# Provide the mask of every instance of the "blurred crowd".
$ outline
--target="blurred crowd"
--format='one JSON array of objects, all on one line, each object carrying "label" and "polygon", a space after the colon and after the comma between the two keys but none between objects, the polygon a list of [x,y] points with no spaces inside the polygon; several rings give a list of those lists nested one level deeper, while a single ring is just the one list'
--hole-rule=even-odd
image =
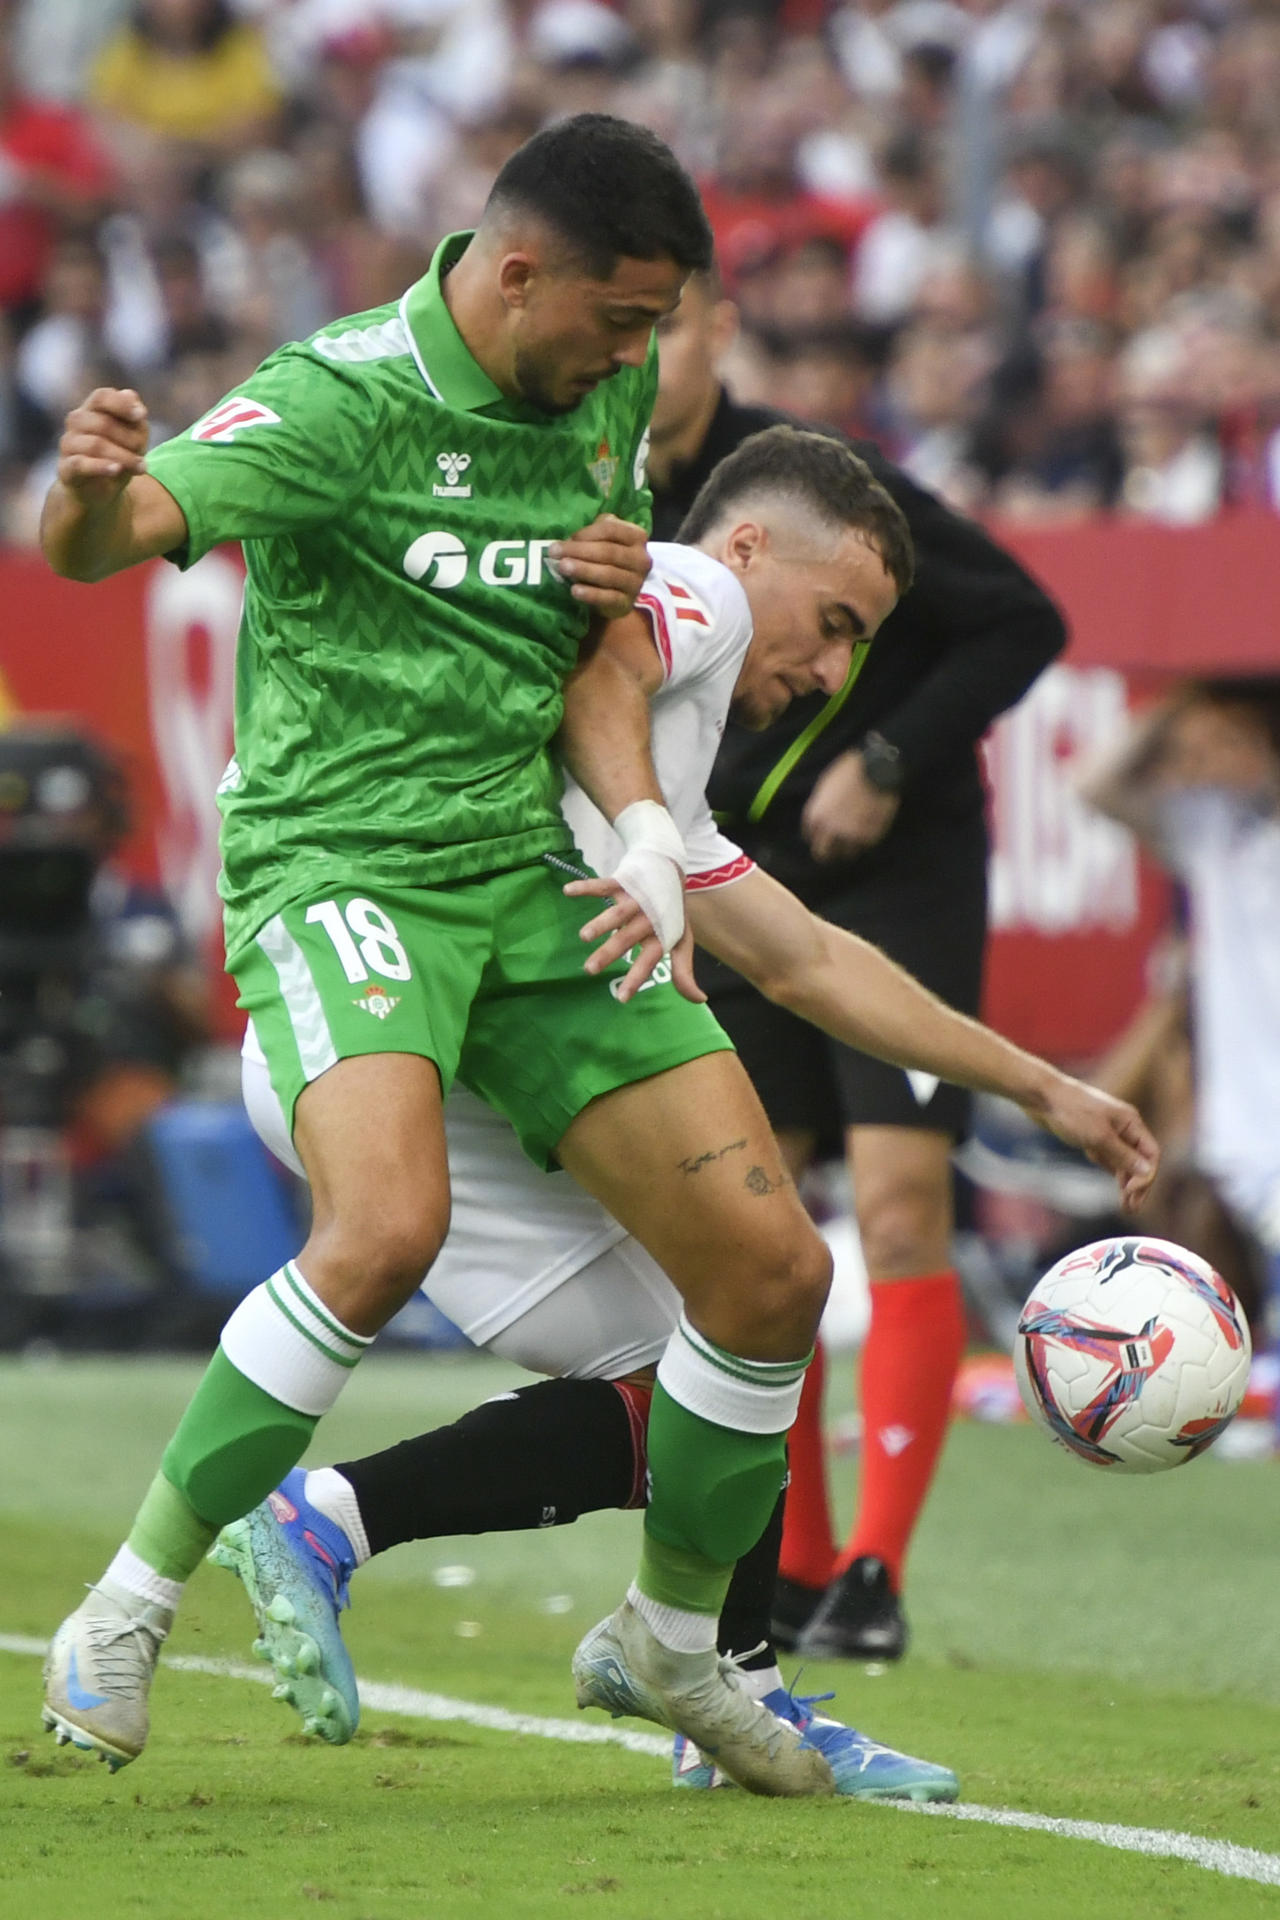
[{"label": "blurred crowd", "polygon": [[873,436],[914,474],[961,508],[1050,523],[1108,510],[1190,525],[1233,503],[1280,505],[1280,0],[661,0],[0,0],[0,536],[29,541],[63,411],[98,382],[138,385],[162,433],[182,430],[279,342],[392,297],[422,269],[441,234],[474,221],[502,159],[547,118],[589,108],[647,121],[670,140],[702,184],[726,282],[744,320],[726,372],[736,392]]}]

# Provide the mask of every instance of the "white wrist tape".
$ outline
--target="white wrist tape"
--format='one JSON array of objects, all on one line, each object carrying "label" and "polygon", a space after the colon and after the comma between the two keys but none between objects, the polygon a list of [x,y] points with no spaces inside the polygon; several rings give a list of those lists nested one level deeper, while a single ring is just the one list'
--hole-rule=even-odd
[{"label": "white wrist tape", "polygon": [[666,953],[676,945],[683,934],[685,923],[683,877],[688,861],[683,839],[667,809],[650,800],[640,800],[624,808],[613,824],[626,850],[613,876],[648,918]]}]

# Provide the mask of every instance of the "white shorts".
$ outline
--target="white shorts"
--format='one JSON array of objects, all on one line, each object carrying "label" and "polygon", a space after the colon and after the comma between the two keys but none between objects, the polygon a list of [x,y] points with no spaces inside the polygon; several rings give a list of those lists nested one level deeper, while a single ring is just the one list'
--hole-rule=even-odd
[{"label": "white shorts", "polygon": [[[509,1123],[457,1083],[444,1104],[453,1210],[448,1238],[423,1284],[423,1293],[478,1347],[542,1375],[611,1379],[658,1361],[679,1318],[680,1297],[669,1279],[643,1247],[565,1172],[542,1173],[525,1155]],[[301,1177],[303,1170],[250,1023],[241,1060],[243,1095],[249,1118],[271,1153]]]}]

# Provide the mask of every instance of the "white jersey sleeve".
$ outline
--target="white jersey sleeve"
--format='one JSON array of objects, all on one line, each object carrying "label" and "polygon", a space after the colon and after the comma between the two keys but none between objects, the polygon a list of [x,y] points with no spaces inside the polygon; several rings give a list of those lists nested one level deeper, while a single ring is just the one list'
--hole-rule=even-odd
[{"label": "white jersey sleeve", "polygon": [[[649,620],[665,679],[651,701],[652,756],[667,805],[687,845],[690,887],[725,884],[751,870],[754,864],[717,830],[704,794],[752,633],[749,603],[736,577],[722,564],[696,548],[651,541],[652,568],[636,604]],[[605,819],[572,780],[567,778],[563,810],[588,865],[601,874],[612,873],[622,853],[621,843]]]}]

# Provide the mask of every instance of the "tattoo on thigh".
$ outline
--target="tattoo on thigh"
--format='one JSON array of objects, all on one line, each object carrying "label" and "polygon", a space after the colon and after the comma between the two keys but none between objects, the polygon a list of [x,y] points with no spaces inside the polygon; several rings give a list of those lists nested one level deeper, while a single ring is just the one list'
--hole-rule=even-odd
[{"label": "tattoo on thigh", "polygon": [[762,1166],[754,1165],[749,1169],[743,1184],[753,1195],[764,1197],[793,1184],[787,1176],[774,1180]]},{"label": "tattoo on thigh", "polygon": [[717,1162],[728,1154],[745,1149],[747,1145],[746,1137],[726,1144],[717,1150],[709,1150],[697,1155],[686,1157],[676,1164],[684,1174],[695,1174],[706,1166]]}]

